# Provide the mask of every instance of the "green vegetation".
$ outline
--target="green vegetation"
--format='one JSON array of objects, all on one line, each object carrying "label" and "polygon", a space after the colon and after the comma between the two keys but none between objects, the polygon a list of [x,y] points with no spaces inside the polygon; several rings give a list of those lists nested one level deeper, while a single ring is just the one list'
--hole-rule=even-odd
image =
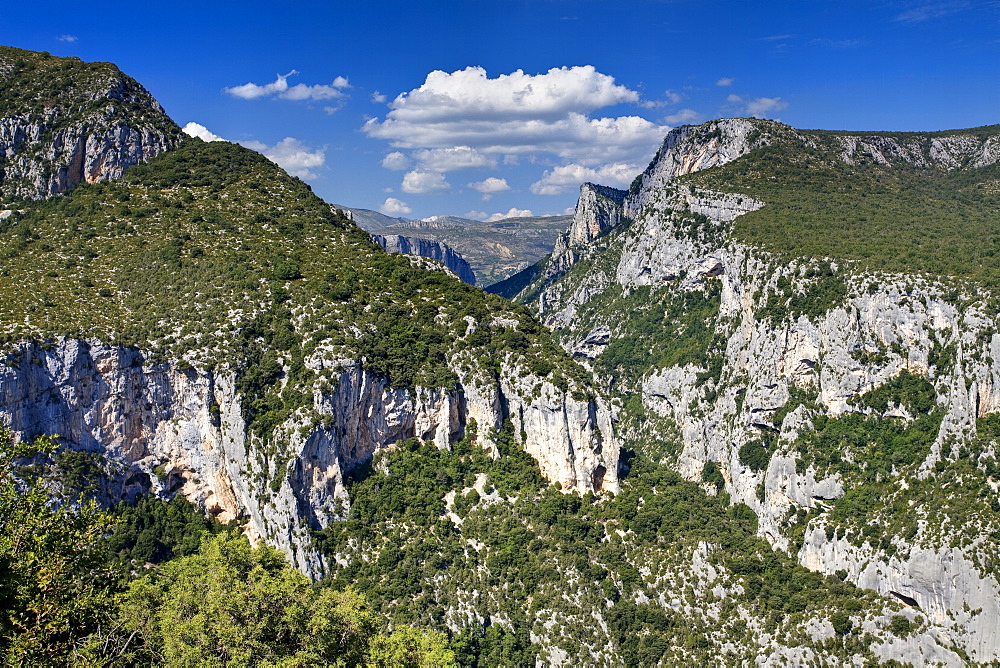
[{"label": "green vegetation", "polygon": [[[142,665],[336,665],[341,666],[386,665],[386,658],[403,655],[412,643],[412,633],[378,637],[379,621],[360,596],[350,591],[340,592],[316,587],[304,576],[288,566],[283,556],[268,547],[252,548],[245,539],[224,533],[206,540],[198,553],[168,562],[148,576],[133,581],[126,592],[119,614],[121,638],[139,638],[138,649],[130,650],[125,641],[119,643],[121,660]],[[453,656],[445,646],[445,635],[416,632],[421,642],[411,650],[410,665],[430,661],[442,666],[454,664]],[[104,651],[98,657],[108,660]]]},{"label": "green vegetation", "polygon": [[[111,63],[85,63],[75,57],[62,58],[0,45],[0,72],[4,81],[0,91],[0,118],[43,128],[40,138],[17,147],[16,160],[11,155],[0,159],[0,209],[23,205],[25,200],[47,195],[47,179],[53,175],[53,164],[49,154],[54,138],[83,127],[91,134],[102,134],[120,126],[139,127],[162,138],[167,146],[176,143],[181,137],[180,129],[163,111],[147,91]],[[39,170],[45,184],[42,191],[23,169],[25,164]]]},{"label": "green vegetation", "polygon": [[830,310],[844,303],[849,293],[849,288],[843,276],[836,274],[828,262],[820,262],[818,266],[810,267],[803,275],[805,286],[801,291],[796,290],[791,279],[786,276],[780,276],[777,280],[776,291],[768,296],[765,307],[758,312],[759,318],[770,318],[777,322],[787,319],[797,320],[799,316],[804,315],[813,320],[821,318]]},{"label": "green vegetation", "polygon": [[721,299],[721,287],[717,281],[708,281],[703,290],[681,291],[662,289],[654,293],[649,286],[637,287],[626,295],[617,284],[604,293],[589,301],[580,312],[581,319],[613,314],[623,315],[614,339],[596,360],[595,368],[603,377],[633,379],[640,378],[651,370],[691,364],[708,370],[714,365],[711,356],[715,325]]},{"label": "green vegetation", "polygon": [[224,529],[224,525],[213,519],[205,517],[191,502],[180,496],[165,502],[152,496],[141,496],[132,504],[123,501],[109,511],[115,522],[114,530],[107,540],[107,549],[111,556],[123,564],[140,566],[147,563],[159,564],[176,557],[187,556],[197,552],[205,534],[218,534]]},{"label": "green vegetation", "polygon": [[144,666],[233,665],[456,665],[444,633],[401,627],[384,634],[382,621],[357,593],[318,587],[288,565],[283,556],[268,547],[252,549],[246,540],[199,515],[191,504],[182,499],[166,502],[144,496],[135,506],[121,505],[110,515],[80,497],[51,497],[53,479],[18,479],[14,472],[35,470],[14,465],[58,450],[54,437],[42,437],[29,444],[14,444],[8,431],[0,427],[0,660],[6,665],[125,665]]},{"label": "green vegetation", "polygon": [[[347,484],[353,504],[348,518],[316,534],[316,541],[334,565],[330,584],[338,590],[356,587],[395,624],[413,624],[441,629],[456,625],[464,629],[451,635],[451,646],[462,665],[523,665],[558,648],[576,665],[602,659],[626,665],[652,665],[682,660],[736,663],[756,655],[739,612],[744,610],[790,644],[804,643],[793,630],[805,619],[847,609],[854,618],[874,603],[872,596],[838,580],[807,571],[756,537],[757,517],[743,504],[728,508],[728,498],[714,498],[668,469],[635,457],[620,494],[614,497],[570,496],[543,482],[536,463],[521,450],[509,427],[500,436],[500,458],[492,460],[469,440],[458,443],[451,453],[413,440],[396,449],[377,453],[370,467],[356,471]],[[689,565],[699,549],[720,575],[711,582],[700,580]],[[837,656],[858,650],[860,639],[850,632],[824,651]],[[680,608],[656,601],[680,598]],[[548,639],[541,645],[531,643],[530,635]]]},{"label": "green vegetation", "polygon": [[68,656],[79,638],[97,627],[105,612],[114,602],[115,573],[107,567],[102,539],[110,526],[109,518],[91,502],[79,504],[75,509],[69,499],[50,503],[49,490],[41,484],[18,480],[13,466],[37,455],[53,452],[58,446],[52,437],[42,437],[29,444],[14,444],[8,430],[0,424],[0,658],[9,665],[55,665]]},{"label": "green vegetation", "polygon": [[78,187],[65,196],[30,205],[25,213],[0,222],[0,335],[9,341],[56,336],[95,337],[110,343],[138,346],[150,364],[168,361],[205,368],[228,366],[236,369],[246,417],[261,438],[298,410],[311,408],[314,387],[327,388],[335,381],[332,371],[316,372],[305,363],[310,356],[361,360],[367,369],[387,376],[394,387],[453,387],[457,379],[450,362],[463,350],[471,370],[490,378],[503,360],[536,368],[561,387],[587,393],[587,374],[556,347],[528,311],[459,282],[443,272],[426,270],[416,261],[382,252],[363,232],[258,153],[224,142],[207,143],[192,139],[146,164],[132,168],[120,182]]},{"label": "green vegetation", "polygon": [[[908,273],[917,272],[968,278],[994,288],[1000,284],[1000,165],[947,169],[941,166],[923,167],[892,156],[886,165],[870,155],[855,155],[853,165],[842,160],[842,136],[855,133],[800,131],[769,122],[762,127],[777,141],[724,166],[683,177],[680,181],[719,191],[741,193],[765,202],[765,207],[738,218],[732,233],[737,239],[760,246],[788,258],[832,258],[856,261],[857,268]],[[871,133],[865,137],[894,139],[915,147],[916,160],[929,159],[931,140],[963,133],[982,139],[1000,134],[1000,126],[940,133]]]}]

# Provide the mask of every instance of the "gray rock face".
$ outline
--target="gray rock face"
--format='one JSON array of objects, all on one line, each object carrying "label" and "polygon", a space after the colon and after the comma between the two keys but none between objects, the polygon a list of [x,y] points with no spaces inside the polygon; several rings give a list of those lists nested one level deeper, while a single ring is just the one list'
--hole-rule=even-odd
[{"label": "gray rock face", "polygon": [[[180,129],[166,115],[162,107],[141,85],[109,64],[96,73],[90,69],[79,76],[87,82],[85,88],[64,93],[66,97],[45,100],[32,112],[21,108],[8,110],[0,120],[0,199],[41,199],[67,190],[78,184],[118,178],[126,168],[145,161],[175,145],[180,139]],[[17,69],[0,55],[0,86],[18,86]],[[72,59],[51,59],[69,63]]]},{"label": "gray rock face", "polygon": [[[599,250],[578,245],[572,262],[588,256],[597,270],[530,285],[536,310],[548,326],[564,331],[564,347],[591,359],[619,335],[619,313],[597,315],[583,308],[592,297],[617,284],[626,293],[642,285],[684,293],[716,281],[722,298],[714,333],[724,341],[720,374],[706,383],[698,377],[705,369],[692,365],[657,369],[642,377],[635,388],[647,412],[677,424],[684,445],[675,465],[684,477],[699,481],[706,462],[716,462],[733,501],[747,503],[759,516],[759,532],[778,549],[789,550],[788,517],[803,508],[819,516],[809,524],[798,558],[808,568],[829,574],[844,570],[851,581],[901,602],[914,602],[934,626],[940,647],[897,654],[891,641],[879,650],[883,657],[924,656],[916,664],[931,660],[958,666],[959,656],[944,647],[961,646],[976,662],[1000,660],[1000,586],[989,568],[997,553],[987,537],[998,527],[984,523],[977,538],[958,541],[940,526],[922,520],[914,537],[891,536],[896,554],[827,534],[823,519],[831,501],[845,495],[845,481],[836,473],[801,464],[792,444],[798,434],[812,427],[810,414],[799,406],[774,425],[771,417],[788,402],[794,391],[809,391],[826,417],[859,410],[852,400],[906,372],[930,379],[943,417],[939,433],[918,475],[927,476],[937,461],[953,457],[957,445],[975,436],[977,418],[1000,410],[1000,330],[983,305],[966,296],[962,309],[944,295],[956,287],[909,275],[852,275],[846,298],[819,317],[761,321],[756,315],[781,278],[801,291],[811,261],[782,261],[732,240],[728,235],[735,218],[764,205],[744,196],[676,186],[671,180],[682,174],[723,164],[769,141],[769,132],[797,132],[775,124],[733,119],[673,131],[642,178],[642,187],[624,198],[622,213],[635,220],[613,243],[617,261],[602,264]],[[996,140],[957,135],[911,142],[889,137],[840,136],[844,161],[902,162],[935,170],[997,162]],[[740,450],[767,430],[777,430],[776,445],[765,470],[754,471],[740,460]],[[697,229],[679,228],[684,216],[704,216]],[[905,421],[913,418],[899,407],[885,416]],[[942,348],[954,355],[947,364],[941,361]]]},{"label": "gray rock face", "polygon": [[476,285],[475,276],[468,262],[459,254],[446,244],[439,242],[421,238],[396,235],[380,235],[374,234],[372,237],[386,252],[420,256],[435,260],[442,263],[451,270],[463,281],[471,285]]},{"label": "gray rock face", "polygon": [[580,189],[580,193],[572,224],[568,232],[568,245],[574,246],[591,242],[605,230],[618,224],[622,217],[622,207],[627,191],[597,185],[585,182]]},{"label": "gray rock face", "polygon": [[246,518],[248,536],[282,548],[298,568],[313,577],[322,576],[325,563],[310,545],[310,529],[320,529],[344,515],[350,504],[343,482],[344,472],[370,458],[374,451],[410,437],[431,440],[444,449],[463,436],[470,419],[478,422],[481,445],[496,452],[492,438],[509,416],[548,479],[571,491],[617,491],[618,446],[607,407],[595,400],[579,400],[523,369],[504,363],[499,382],[483,382],[465,375],[461,388],[451,392],[389,388],[385,378],[363,370],[356,361],[325,359],[319,352],[306,362],[312,369],[329,368],[335,372],[335,389],[314,393],[312,411],[304,409],[279,426],[273,440],[263,444],[247,427],[232,372],[177,368],[170,364],[149,364],[138,350],[105,345],[97,341],[62,339],[52,346],[25,344],[0,362],[0,418],[22,440],[40,433],[58,433],[66,447],[102,454],[107,474],[100,493],[107,504],[151,492],[167,498],[180,493],[223,521]]},{"label": "gray rock face", "polygon": [[723,119],[696,126],[683,126],[669,132],[651,164],[639,178],[641,186],[625,203],[625,216],[636,218],[648,204],[650,199],[665,185],[676,177],[729,163],[756,148],[770,143],[769,129],[783,127],[766,121],[749,119]]}]

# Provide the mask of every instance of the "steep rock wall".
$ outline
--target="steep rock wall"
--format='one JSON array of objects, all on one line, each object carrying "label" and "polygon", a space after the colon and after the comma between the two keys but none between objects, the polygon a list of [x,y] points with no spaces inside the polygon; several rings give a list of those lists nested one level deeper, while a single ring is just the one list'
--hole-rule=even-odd
[{"label": "steep rock wall", "polygon": [[475,276],[469,264],[462,256],[449,246],[441,242],[421,238],[396,235],[375,235],[371,236],[386,252],[421,256],[441,262],[451,270],[463,281],[474,286],[476,282]]},{"label": "steep rock wall", "polygon": [[[130,166],[147,161],[159,153],[168,150],[181,139],[180,129],[166,114],[161,105],[137,82],[110,65],[86,65],[75,59],[51,59],[52,64],[39,67],[33,76],[42,81],[31,81],[31,85],[43,86],[46,78],[44,66],[78,69],[76,87],[52,92],[53,98],[34,100],[36,106],[31,112],[21,106],[4,111],[0,120],[0,199],[20,198],[39,199],[65,191],[80,183],[90,183],[117,178]],[[27,86],[16,64],[7,60],[6,51],[0,55],[0,86]]]},{"label": "steep rock wall", "polygon": [[412,436],[432,441],[444,449],[462,436],[469,419],[477,420],[485,448],[508,415],[524,438],[524,449],[537,458],[543,473],[567,491],[617,490],[618,446],[607,409],[594,400],[579,400],[518,368],[505,365],[498,383],[485,383],[466,376],[462,389],[446,392],[418,388],[414,391],[389,387],[385,378],[364,371],[356,361],[313,358],[308,363],[315,368],[335,369],[335,390],[315,394],[311,412],[304,409],[279,427],[269,448],[246,427],[232,372],[180,369],[170,364],[149,364],[139,350],[105,345],[97,341],[63,339],[50,346],[24,344],[0,363],[0,417],[22,440],[41,433],[58,433],[66,447],[101,454],[107,475],[100,493],[103,502],[112,503],[150,492],[166,497],[180,493],[223,521],[244,519],[249,537],[266,541],[285,551],[300,570],[316,578],[324,572],[323,559],[310,547],[310,532],[342,517],[350,505],[342,475],[380,449]]},{"label": "steep rock wall", "polygon": [[[563,332],[563,346],[580,357],[594,359],[621,334],[622,313],[597,314],[585,307],[595,296],[646,288],[682,293],[717,284],[719,309],[711,324],[721,343],[721,368],[706,381],[707,369],[693,364],[657,369],[643,376],[634,388],[647,412],[678,425],[681,447],[674,464],[685,478],[700,481],[706,463],[715,462],[733,501],[746,503],[759,515],[759,532],[781,550],[796,550],[803,566],[830,574],[842,572],[853,582],[919,608],[936,627],[941,647],[962,647],[976,662],[1000,659],[1000,641],[992,630],[1000,623],[1000,587],[993,571],[996,561],[995,526],[987,523],[964,532],[946,528],[951,520],[929,519],[936,508],[916,508],[920,518],[913,535],[887,535],[892,551],[827,530],[826,515],[850,485],[834,469],[802,464],[793,444],[797,436],[813,428],[813,413],[802,407],[780,413],[796,392],[815,396],[821,417],[835,417],[862,410],[854,401],[906,372],[925,379],[933,386],[941,423],[929,453],[910,481],[896,480],[902,488],[931,476],[936,465],[951,466],[963,444],[976,437],[977,419],[1000,409],[1000,330],[975,288],[907,275],[846,274],[845,296],[818,315],[763,318],[758,314],[783,281],[801,295],[808,286],[816,261],[787,261],[730,240],[729,233],[735,219],[766,204],[742,196],[673,185],[677,176],[728,162],[784,133],[795,132],[772,124],[740,119],[675,130],[622,205],[631,225],[599,248],[576,247],[573,263],[588,257],[590,272],[565,273],[566,279],[532,283],[525,291],[546,324]],[[996,138],[961,136],[900,140],[890,136],[836,136],[844,161],[947,169],[996,163]],[[755,470],[741,460],[741,449],[771,431],[775,442],[764,469]],[[800,543],[790,538],[789,516],[807,510],[812,518]],[[914,417],[898,406],[881,417],[906,423]],[[695,214],[702,217],[695,228],[688,226]]]}]

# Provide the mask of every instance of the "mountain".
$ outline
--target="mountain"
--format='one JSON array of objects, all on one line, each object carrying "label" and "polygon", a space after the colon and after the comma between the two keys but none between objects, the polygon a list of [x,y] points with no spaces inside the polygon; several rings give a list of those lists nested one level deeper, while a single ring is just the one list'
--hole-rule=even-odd
[{"label": "mountain", "polygon": [[[1000,622],[1000,469],[996,459],[1000,405],[996,392],[1000,269],[994,247],[1000,236],[1000,126],[932,133],[864,133],[803,131],[770,121],[734,119],[675,129],[624,197],[585,185],[576,216],[561,248],[529,270],[493,288],[532,306],[565,348],[590,367],[615,398],[622,441],[755,512],[761,536],[811,570],[836,576],[908,605],[907,618],[949,628],[941,660],[951,664],[997,661],[1000,651],[994,630]],[[676,444],[663,443],[663,433],[676,433]]]},{"label": "mountain", "polygon": [[[414,436],[447,448],[475,421],[480,446],[493,450],[500,429],[509,420],[519,443],[536,456],[545,475],[568,490],[617,489],[618,449],[607,409],[580,367],[554,347],[547,333],[525,311],[470,287],[423,259],[384,253],[367,234],[261,155],[233,144],[186,139],[115,180],[79,184],[59,197],[24,206],[0,222],[0,331],[5,345],[0,372],[0,414],[20,439],[58,432],[66,449],[88,453],[101,462],[97,496],[107,504],[150,492],[167,497],[180,493],[221,520],[244,520],[247,534],[281,548],[303,572],[319,577],[325,566],[308,533],[341,518],[351,505],[342,482],[346,473],[380,449]],[[75,81],[92,67],[62,58],[59,68]],[[71,109],[77,100],[75,87],[55,107]],[[19,192],[20,182],[3,183],[5,197]]]},{"label": "mountain", "polygon": [[372,239],[388,252],[420,256],[439,261],[454,272],[462,280],[471,285],[475,285],[476,278],[468,262],[448,245],[440,242],[432,241],[426,239],[396,235],[384,235],[373,234]]},{"label": "mountain", "polygon": [[[857,135],[803,131],[764,121],[730,120],[672,131],[650,167],[627,192],[588,184],[556,256],[537,263],[516,304],[469,286],[426,258],[386,253],[367,233],[261,155],[232,144],[185,139],[112,179],[78,185],[39,201],[13,194],[19,182],[2,184],[13,205],[0,223],[0,416],[21,442],[58,433],[57,449],[18,462],[3,482],[4,500],[24,487],[85,495],[105,507],[125,505],[133,529],[160,512],[183,541],[142,528],[144,555],[159,541],[199,542],[183,532],[183,500],[255,540],[278,547],[299,570],[322,582],[315,595],[363,593],[382,627],[435,629],[461,665],[869,665],[989,663],[996,660],[998,514],[995,322],[990,247],[996,201],[995,128],[926,135]],[[201,557],[130,574],[151,592],[179,572],[199,583],[198,564],[221,563],[227,538],[205,541]],[[95,512],[87,503],[59,505],[60,518]],[[91,65],[56,58],[73,82]],[[66,646],[109,647],[106,636],[74,638]],[[60,106],[77,109],[69,84]],[[963,276],[932,275],[936,265]]]},{"label": "mountain", "polygon": [[390,217],[375,211],[365,209],[353,208],[334,204],[333,208],[342,212],[360,227],[370,232],[376,232],[382,228],[393,224],[410,222],[407,219]]},{"label": "mountain", "polygon": [[453,216],[434,216],[420,220],[409,220],[402,218],[392,218],[373,211],[334,205],[345,212],[361,227],[373,233],[390,234],[445,244],[469,263],[479,285],[489,285],[502,280],[536,262],[551,251],[558,235],[564,228],[570,216],[552,216],[509,218],[493,222],[484,222]]},{"label": "mountain", "polygon": [[10,47],[0,47],[0,78],[4,83],[0,98],[0,208],[8,208],[22,200],[35,200],[64,191],[79,183],[91,183],[119,177],[127,167],[143,162],[180,142],[180,129],[145,89],[110,63],[84,63],[76,58],[60,58]]},{"label": "mountain", "polygon": [[425,238],[447,244],[469,262],[480,285],[489,285],[505,278],[536,262],[551,251],[559,234],[570,220],[570,216],[545,216],[541,217],[509,218],[493,222],[469,221],[452,217],[436,217],[427,220],[401,222],[382,228],[380,233],[386,234],[391,233]]}]

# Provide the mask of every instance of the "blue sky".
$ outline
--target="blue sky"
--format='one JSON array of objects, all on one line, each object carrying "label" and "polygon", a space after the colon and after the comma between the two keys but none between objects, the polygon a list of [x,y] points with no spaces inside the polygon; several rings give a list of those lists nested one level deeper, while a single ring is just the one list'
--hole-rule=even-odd
[{"label": "blue sky", "polygon": [[507,213],[559,214],[574,206],[579,183],[588,180],[623,188],[646,165],[669,127],[722,117],[755,115],[780,120],[796,127],[859,130],[938,130],[1000,123],[1000,0],[747,1],[699,0],[519,0],[315,2],[63,2],[0,2],[0,44],[115,63],[146,86],[179,124],[257,148],[311,184],[315,192],[328,201],[413,218],[450,214],[484,219]]}]

